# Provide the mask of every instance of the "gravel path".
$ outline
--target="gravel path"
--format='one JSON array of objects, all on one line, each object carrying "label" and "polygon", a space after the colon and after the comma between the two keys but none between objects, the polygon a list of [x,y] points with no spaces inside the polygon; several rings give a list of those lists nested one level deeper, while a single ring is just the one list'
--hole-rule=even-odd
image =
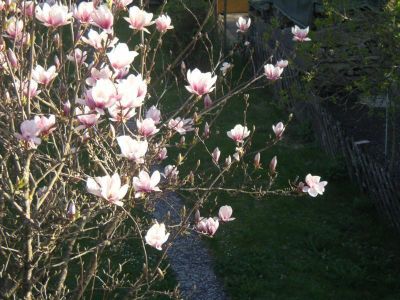
[{"label": "gravel path", "polygon": [[[216,276],[213,270],[213,260],[205,244],[195,232],[190,234],[178,237],[168,251],[168,258],[171,266],[175,274],[180,287],[180,291],[185,299],[201,300],[205,299],[210,300],[224,300],[228,298],[223,289],[223,286]],[[158,201],[155,208],[154,217],[158,220],[165,219],[169,210],[170,214],[170,220],[173,222],[179,222],[179,217],[178,213],[183,205],[182,200],[174,194],[170,192],[163,201]]]}]

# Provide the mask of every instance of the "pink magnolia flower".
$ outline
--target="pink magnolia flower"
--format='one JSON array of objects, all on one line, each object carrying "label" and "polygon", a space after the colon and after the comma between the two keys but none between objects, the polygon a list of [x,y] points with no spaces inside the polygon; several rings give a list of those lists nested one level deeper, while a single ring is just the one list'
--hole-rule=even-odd
[{"label": "pink magnolia flower", "polygon": [[171,119],[168,124],[168,127],[178,132],[179,134],[184,135],[188,132],[194,130],[193,125],[193,119],[182,119],[179,117],[175,119]]},{"label": "pink magnolia flower", "polygon": [[302,42],[307,41],[311,41],[311,39],[307,37],[307,36],[309,32],[309,27],[303,28],[305,29],[300,29],[296,24],[293,28],[292,26],[293,41],[297,41]]},{"label": "pink magnolia flower", "polygon": [[126,122],[134,116],[135,116],[136,112],[134,108],[123,108],[116,104],[114,104],[114,105],[108,108],[109,113],[111,117],[110,120],[114,122],[124,123]]},{"label": "pink magnolia flower", "polygon": [[282,122],[278,122],[277,124],[272,126],[272,128],[275,134],[276,138],[277,139],[281,139],[284,131],[285,131],[285,127],[283,123]]},{"label": "pink magnolia flower", "polygon": [[214,163],[217,164],[218,164],[218,163],[220,156],[221,152],[217,146],[212,153],[212,158]]},{"label": "pink magnolia flower", "polygon": [[120,174],[116,173],[111,177],[108,175],[102,177],[88,178],[87,183],[87,191],[90,193],[107,200],[110,204],[114,204],[118,206],[122,206],[123,202],[121,201],[127,193],[129,186],[128,184],[121,186],[121,180],[119,175]]},{"label": "pink magnolia flower", "polygon": [[254,159],[254,166],[257,170],[258,169],[262,166],[261,165],[260,161],[261,157],[259,151],[255,156]]},{"label": "pink magnolia flower", "polygon": [[147,118],[142,121],[138,120],[136,122],[138,130],[139,135],[143,136],[144,137],[148,137],[153,135],[160,131],[156,128],[154,120],[150,118]]},{"label": "pink magnolia flower", "polygon": [[[88,33],[88,34],[87,38],[83,36],[82,39],[83,42],[91,46],[97,50],[106,49],[110,47],[114,47],[114,45],[118,42],[118,38],[111,38],[107,32],[108,31],[103,31],[99,34],[96,30],[90,29]],[[86,2],[81,2],[84,3]]]},{"label": "pink magnolia flower", "polygon": [[154,122],[154,124],[159,124],[161,119],[161,111],[156,108],[157,107],[153,105],[153,106],[149,107],[151,108],[146,112],[146,118],[151,118]]},{"label": "pink magnolia flower", "polygon": [[164,169],[164,177],[174,179],[176,179],[179,173],[179,172],[176,166],[174,165],[167,165]]},{"label": "pink magnolia flower", "polygon": [[250,132],[247,127],[248,126],[243,126],[239,124],[237,124],[233,129],[227,132],[228,137],[235,141],[236,142],[243,143],[245,138],[249,136]]},{"label": "pink magnolia flower", "polygon": [[218,215],[219,216],[219,220],[223,222],[227,222],[235,220],[235,218],[231,218],[233,211],[231,206],[226,205],[221,207],[220,207]]},{"label": "pink magnolia flower", "polygon": [[55,126],[56,122],[55,117],[54,115],[50,115],[48,119],[44,116],[38,117],[40,116],[35,116],[34,119],[36,123],[36,125],[39,129],[40,130],[40,134],[44,136],[51,134],[56,128]]},{"label": "pink magnolia flower", "polygon": [[[23,95],[26,97],[33,98],[37,96],[37,95],[42,91],[38,90],[38,84],[35,80],[31,79],[33,80],[26,80],[22,83]],[[16,81],[17,89],[18,91],[20,88],[20,81]]]},{"label": "pink magnolia flower", "polygon": [[97,124],[98,120],[100,116],[97,112],[93,112],[89,107],[85,106],[83,112],[78,108],[75,109],[75,113],[77,118],[80,123],[81,124],[77,127],[77,131],[78,130],[84,129],[92,127]]},{"label": "pink magnolia flower", "polygon": [[70,61],[75,63],[75,62],[79,65],[85,64],[85,62],[87,58],[87,52],[82,50],[78,48],[75,48],[71,53],[67,55],[67,59]]},{"label": "pink magnolia flower", "polygon": [[206,96],[204,98],[204,106],[207,110],[209,108],[213,105],[213,102],[210,96],[208,95],[210,94],[206,94]]},{"label": "pink magnolia flower", "polygon": [[90,86],[94,86],[99,79],[112,79],[113,75],[113,74],[109,67],[107,65],[101,68],[102,69],[91,68],[91,77],[88,77],[85,82],[86,82],[86,84]]},{"label": "pink magnolia flower", "polygon": [[160,192],[161,191],[157,186],[160,181],[161,177],[159,171],[154,171],[150,178],[149,174],[145,171],[140,171],[138,177],[134,177],[133,180],[133,185],[136,193],[135,194],[135,198],[139,198],[140,197],[146,193],[156,192]]},{"label": "pink magnolia flower", "polygon": [[136,30],[142,30],[145,32],[149,33],[149,32],[145,27],[152,25],[154,22],[152,21],[153,15],[152,13],[148,13],[145,11],[136,6],[134,6],[129,8],[129,17],[124,17],[124,18],[130,25],[129,27]]},{"label": "pink magnolia flower", "polygon": [[271,161],[269,165],[269,170],[272,175],[276,173],[277,160],[277,156],[274,156]]},{"label": "pink magnolia flower", "polygon": [[115,96],[117,92],[114,83],[109,79],[99,79],[94,86],[90,91],[91,100],[94,102],[86,104],[93,109],[95,109],[102,114],[104,113],[104,109],[112,106],[115,102]]},{"label": "pink magnolia flower", "polygon": [[133,2],[133,0],[114,0],[113,3],[118,9],[123,9],[127,7],[127,6]]},{"label": "pink magnolia flower", "polygon": [[159,160],[161,160],[161,161],[166,159],[168,157],[167,155],[167,151],[166,147],[164,147],[158,152],[158,156],[157,154]]},{"label": "pink magnolia flower", "polygon": [[279,79],[282,77],[280,77],[284,69],[278,66],[275,67],[274,65],[270,64],[266,64],[264,67],[264,73],[268,80],[274,81]]},{"label": "pink magnolia flower", "polygon": [[162,223],[160,224],[159,225],[157,221],[148,231],[145,237],[145,239],[146,243],[152,247],[156,248],[156,249],[161,251],[162,249],[162,245],[167,241],[170,234],[171,233],[166,233],[166,229],[164,224]]},{"label": "pink magnolia flower", "polygon": [[205,94],[207,94],[215,89],[214,85],[217,79],[217,76],[212,77],[212,76],[211,72],[203,73],[198,69],[197,68],[192,71],[188,70],[187,74],[187,78],[189,85],[184,87],[191,93],[201,96]]},{"label": "pink magnolia flower", "polygon": [[236,23],[237,28],[238,26],[237,32],[239,32],[246,33],[249,28],[251,24],[251,19],[249,18],[246,20],[245,18],[241,17],[240,16]]},{"label": "pink magnolia flower", "polygon": [[130,74],[127,79],[121,80],[117,87],[118,91],[118,97],[117,104],[123,108],[132,107],[138,107],[142,106],[144,100],[147,93],[147,84],[142,78],[141,73],[136,76]]},{"label": "pink magnolia flower", "polygon": [[80,20],[78,21],[82,24],[87,24],[92,22],[92,17],[91,17],[93,10],[94,12],[94,7],[93,2],[82,2],[78,5],[74,5],[73,15],[75,19]]},{"label": "pink magnolia flower", "polygon": [[48,27],[52,27],[57,28],[55,27],[63,26],[70,23],[72,18],[72,13],[68,12],[68,6],[60,5],[56,3],[51,6],[47,3],[43,3],[43,7],[36,6],[36,18],[43,23],[44,26]]},{"label": "pink magnolia flower", "polygon": [[[7,57],[10,64],[12,68],[18,68],[19,66],[19,62],[17,57],[15,53],[12,49],[7,49]],[[7,68],[7,63],[6,66]]]},{"label": "pink magnolia flower", "polygon": [[113,31],[113,26],[114,18],[112,13],[108,7],[107,5],[102,5],[93,11],[91,15],[93,25],[101,28],[107,32],[108,33],[112,33]]},{"label": "pink magnolia flower", "polygon": [[37,125],[37,121],[34,119],[30,120],[26,120],[21,123],[20,127],[21,135],[20,133],[16,133],[15,135],[18,139],[23,141],[27,143],[28,147],[35,149],[39,145],[41,144],[41,140],[39,137],[40,133],[40,129]]},{"label": "pink magnolia flower", "polygon": [[7,36],[11,38],[12,39],[20,40],[23,34],[24,25],[23,20],[19,20],[15,18],[17,17],[11,17],[6,23],[6,29],[5,29]]},{"label": "pink magnolia flower", "polygon": [[171,18],[167,15],[161,15],[156,19],[155,24],[156,22],[156,29],[160,32],[165,33],[166,31],[174,28],[175,27],[171,25]]},{"label": "pink magnolia flower", "polygon": [[310,196],[315,197],[319,194],[321,195],[323,194],[325,190],[325,186],[327,185],[327,181],[324,181],[320,182],[321,177],[319,176],[313,176],[310,174],[308,174],[305,179],[306,184],[307,185],[303,186],[302,191],[308,193]]},{"label": "pink magnolia flower", "polygon": [[124,43],[118,43],[111,51],[106,54],[109,59],[112,67],[117,70],[125,68],[125,67],[130,65],[138,54],[138,52],[134,51],[129,51],[128,45]]},{"label": "pink magnolia flower", "polygon": [[275,66],[278,67],[282,68],[283,69],[287,67],[288,65],[288,61],[286,60],[281,60],[277,61],[277,62]]},{"label": "pink magnolia flower", "polygon": [[197,231],[212,236],[215,234],[219,226],[219,222],[218,219],[214,219],[210,217],[211,218],[205,219],[207,218],[203,218],[197,223],[196,227]]},{"label": "pink magnolia flower", "polygon": [[114,74],[116,75],[114,75],[116,79],[124,79],[129,73],[130,65],[128,65],[120,69],[114,69]]},{"label": "pink magnolia flower", "polygon": [[121,150],[121,156],[134,161],[137,163],[143,163],[144,161],[144,157],[147,152],[148,148],[148,143],[147,141],[143,141],[135,140],[129,136],[120,136],[116,138],[119,146]]},{"label": "pink magnolia flower", "polygon": [[56,71],[56,67],[54,65],[49,68],[46,71],[42,66],[38,65],[37,65],[35,69],[32,72],[32,78],[39,83],[44,85],[48,85],[58,74]]},{"label": "pink magnolia flower", "polygon": [[34,1],[21,1],[21,10],[23,14],[24,15],[29,18],[32,18],[35,10],[35,5]]}]

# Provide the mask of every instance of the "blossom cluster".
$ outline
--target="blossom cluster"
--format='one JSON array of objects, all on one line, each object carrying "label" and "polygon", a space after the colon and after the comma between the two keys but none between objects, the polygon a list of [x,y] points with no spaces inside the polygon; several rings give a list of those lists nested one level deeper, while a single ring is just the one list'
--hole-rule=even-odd
[{"label": "blossom cluster", "polygon": [[[101,158],[96,161],[102,167],[90,171],[91,175],[80,173],[77,178],[86,182],[86,191],[100,199],[99,205],[107,204],[121,211],[126,203],[134,204],[166,189],[166,185],[194,181],[193,174],[181,181],[178,167],[184,159],[180,153],[176,164],[163,165],[163,173],[153,168],[168,157],[167,147],[171,146],[171,140],[174,135],[180,135],[180,145],[185,145],[185,137],[193,132],[196,138],[200,138],[197,118],[181,112],[169,116],[161,112],[161,106],[149,105],[151,76],[136,66],[146,61],[144,54],[145,44],[133,46],[118,39],[114,31],[116,11],[122,15],[127,11],[128,15],[123,18],[126,25],[132,30],[132,34],[141,33],[143,43],[145,34],[150,34],[153,24],[160,38],[174,28],[171,18],[165,13],[157,17],[141,8],[132,4],[133,0],[116,0],[104,5],[100,1],[82,2],[69,7],[58,2],[49,1],[39,4],[34,1],[19,1],[15,12],[5,21],[4,36],[13,46],[5,51],[3,43],[0,53],[0,68],[13,79],[12,84],[21,106],[29,103],[29,113],[23,114],[19,123],[19,132],[14,132],[13,139],[27,150],[39,153],[41,143],[57,135],[64,137],[65,132],[61,129],[66,123],[73,128],[72,132],[83,143],[105,138],[99,129],[107,124],[110,129],[111,141],[105,142],[116,159],[123,167],[101,165]],[[234,67],[233,63],[220,60],[212,70],[205,72],[196,67],[187,70],[183,62],[181,66],[186,81],[185,92],[195,107],[198,100],[203,99],[205,110],[212,110],[219,103],[211,99],[219,97],[218,84],[227,79],[227,75]],[[30,70],[26,75],[15,71],[27,62],[19,55],[18,47],[31,47],[35,40],[27,26],[34,22],[40,23],[40,30],[47,30],[55,49],[62,49],[61,27],[69,25],[75,32],[72,49],[64,55],[56,51],[51,63],[48,56],[33,61]],[[212,164],[222,170],[227,170],[234,163],[239,163],[245,159],[245,148],[255,131],[249,129],[247,124],[237,124],[225,135],[235,143],[235,152],[224,158],[224,166],[220,166],[221,150],[218,146],[210,153]],[[232,206],[224,205],[219,209],[218,216],[205,218],[196,213],[194,230],[208,236],[214,236],[220,224],[234,220]],[[44,99],[54,97],[49,92],[53,85],[62,86],[67,90],[63,73],[67,67],[84,78],[76,78],[79,87],[74,92],[74,97],[54,105]],[[164,223],[155,222],[147,232],[144,239],[147,244],[161,251],[170,236]],[[315,197],[324,193],[327,182],[309,173],[300,187],[301,192]],[[272,82],[280,79],[289,62],[282,59],[273,64],[264,64],[264,76]],[[309,41],[308,30],[295,26],[292,31],[294,40],[300,42]],[[274,143],[282,140],[286,127],[282,121],[272,126]],[[236,23],[239,34],[245,34],[251,26],[251,19],[240,17]],[[77,214],[76,200],[68,199],[67,218],[72,222]],[[65,147],[63,154],[58,154],[63,165],[69,155],[75,154],[80,150]],[[269,176],[274,179],[277,174],[277,160],[276,155],[269,164]],[[258,151],[253,160],[255,169],[262,170],[261,155]],[[207,139],[211,134],[210,126],[206,121],[202,138]],[[95,153],[100,143],[93,143],[89,150]],[[0,0],[0,12],[6,6]],[[219,67],[222,77],[215,74]],[[41,104],[49,110],[39,110]],[[96,176],[101,171],[103,176]],[[32,105],[34,113],[30,111]]]}]

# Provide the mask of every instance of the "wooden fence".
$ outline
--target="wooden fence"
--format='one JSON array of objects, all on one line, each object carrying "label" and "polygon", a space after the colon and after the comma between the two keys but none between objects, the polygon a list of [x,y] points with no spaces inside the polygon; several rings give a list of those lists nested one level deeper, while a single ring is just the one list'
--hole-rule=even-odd
[{"label": "wooden fence", "polygon": [[400,232],[400,193],[398,193],[400,187],[383,165],[372,156],[364,152],[361,144],[354,141],[352,137],[346,135],[339,122],[334,119],[318,102],[301,103],[294,106],[295,114],[298,118],[311,121],[314,132],[318,142],[328,155],[334,157],[343,159],[346,165],[350,179],[358,185],[360,189],[372,199],[380,214],[386,219]]},{"label": "wooden fence", "polygon": [[[360,190],[369,196],[373,201],[379,213],[393,225],[400,233],[400,188],[400,184],[389,173],[384,164],[365,152],[361,143],[355,142],[351,136],[347,135],[337,120],[335,120],[319,102],[315,96],[309,95],[310,101],[299,103],[292,91],[295,90],[305,92],[304,87],[298,77],[298,73],[294,68],[289,65],[284,71],[282,80],[275,85],[278,91],[284,89],[289,99],[289,103],[296,117],[301,120],[311,121],[314,133],[318,142],[328,155],[334,157],[343,159],[346,165],[350,179],[359,186]],[[283,59],[289,57],[291,50],[284,47],[280,47],[276,48],[268,47],[268,43],[263,39],[263,27],[268,26],[261,19],[255,19],[255,31],[252,39],[255,49],[255,60],[258,65],[265,63],[265,59],[271,55],[275,58]],[[279,43],[281,46],[285,43]]]}]

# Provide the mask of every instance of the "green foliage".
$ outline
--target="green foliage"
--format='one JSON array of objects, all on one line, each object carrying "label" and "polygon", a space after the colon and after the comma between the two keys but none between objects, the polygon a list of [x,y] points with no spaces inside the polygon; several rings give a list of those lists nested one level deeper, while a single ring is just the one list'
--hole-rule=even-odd
[{"label": "green foliage", "polygon": [[314,46],[310,47],[310,51],[304,53],[298,52],[299,56],[304,58],[307,63],[304,69],[312,71],[314,80],[310,82],[309,87],[318,95],[326,97],[341,93],[341,98],[354,98],[358,95],[368,92],[378,94],[384,92],[399,80],[398,66],[400,62],[399,56],[400,32],[398,21],[400,14],[398,7],[398,1],[388,1],[385,7],[381,9],[370,5],[371,9],[363,10],[359,8],[361,2],[342,0],[324,0],[325,13],[323,18],[318,18],[315,22],[316,30],[313,39]]}]

